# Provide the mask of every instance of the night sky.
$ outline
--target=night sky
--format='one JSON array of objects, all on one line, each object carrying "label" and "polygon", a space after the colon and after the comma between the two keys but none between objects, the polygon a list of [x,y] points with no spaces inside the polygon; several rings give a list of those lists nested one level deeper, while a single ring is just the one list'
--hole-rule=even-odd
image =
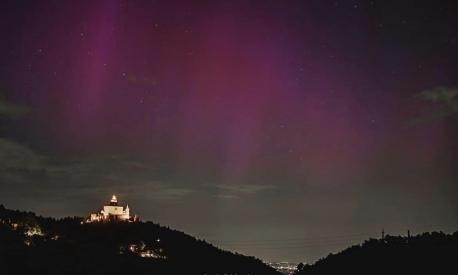
[{"label": "night sky", "polygon": [[452,231],[458,228],[458,1],[307,0],[301,1],[130,1],[126,0],[94,1],[14,1],[0,2],[0,200],[6,207],[33,211],[46,216],[83,216],[95,211],[115,194],[144,220],[151,220],[208,240],[223,248],[259,257],[267,261],[312,261],[370,237],[379,237],[382,228],[389,234],[404,234],[435,230]]}]

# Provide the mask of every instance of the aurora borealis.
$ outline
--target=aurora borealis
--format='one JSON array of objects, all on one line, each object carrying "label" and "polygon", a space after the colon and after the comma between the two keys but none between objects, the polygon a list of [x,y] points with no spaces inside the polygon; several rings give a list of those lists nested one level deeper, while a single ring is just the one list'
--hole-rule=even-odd
[{"label": "aurora borealis", "polygon": [[[0,97],[0,162],[0,202],[10,207],[30,209],[44,215],[68,216],[83,215],[107,200],[114,193],[134,208],[142,218],[177,228],[226,248],[270,260],[313,260],[368,237],[377,237],[382,228],[391,233],[457,229],[458,203],[458,134],[456,113],[434,116],[441,103],[419,97],[420,92],[447,86],[452,94],[458,83],[457,19],[458,5],[453,1],[317,1],[59,1],[2,1],[0,12]],[[26,112],[13,116],[15,108]]]}]

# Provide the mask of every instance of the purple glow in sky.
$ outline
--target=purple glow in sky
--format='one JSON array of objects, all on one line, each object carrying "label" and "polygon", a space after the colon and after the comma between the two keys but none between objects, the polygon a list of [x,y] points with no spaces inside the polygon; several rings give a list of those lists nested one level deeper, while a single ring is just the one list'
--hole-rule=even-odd
[{"label": "purple glow in sky", "polygon": [[[435,105],[417,98],[420,92],[440,86],[454,88],[458,83],[457,30],[452,27],[458,7],[452,0],[440,4],[386,1],[87,1],[50,1],[6,1],[0,13],[1,54],[0,91],[5,100],[30,108],[30,114],[19,118],[2,117],[1,146],[20,156],[13,162],[10,157],[0,177],[0,202],[8,206],[35,210],[44,215],[83,215],[115,192],[144,217],[213,241],[218,245],[269,260],[310,261],[368,237],[374,237],[383,228],[392,233],[457,228],[457,120],[451,116],[411,123],[428,115]],[[320,236],[336,236],[341,242],[320,242]],[[317,245],[300,245],[301,241],[317,238]],[[277,240],[281,245],[265,240]]]}]

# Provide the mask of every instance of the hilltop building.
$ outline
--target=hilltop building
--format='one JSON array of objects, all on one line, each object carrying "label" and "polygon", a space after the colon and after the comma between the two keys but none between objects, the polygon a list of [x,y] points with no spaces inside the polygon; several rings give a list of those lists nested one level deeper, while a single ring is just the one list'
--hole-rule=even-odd
[{"label": "hilltop building", "polygon": [[138,217],[136,215],[132,216],[128,205],[124,206],[118,205],[118,200],[114,194],[108,205],[103,206],[103,209],[98,213],[91,213],[89,217],[86,222],[92,222],[113,221],[138,221]]}]

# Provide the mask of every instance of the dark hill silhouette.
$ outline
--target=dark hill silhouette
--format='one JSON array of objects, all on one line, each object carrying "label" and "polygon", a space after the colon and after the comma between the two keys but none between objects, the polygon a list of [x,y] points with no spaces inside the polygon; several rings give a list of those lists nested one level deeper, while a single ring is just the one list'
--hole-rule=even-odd
[{"label": "dark hill silhouette", "polygon": [[346,249],[336,254],[331,254],[325,258],[318,261],[312,265],[299,265],[296,275],[320,275],[351,274],[355,275],[364,274],[378,275],[405,274],[458,274],[458,264],[457,260],[458,250],[458,232],[451,234],[447,234],[440,232],[433,232],[409,237],[393,236],[387,236],[383,239],[370,239],[361,245],[356,245]]},{"label": "dark hill silhouette", "polygon": [[202,240],[198,240],[181,232],[167,228],[151,222],[137,222],[133,223],[119,222],[82,224],[80,217],[57,219],[37,216],[33,213],[6,209],[0,204],[0,274],[145,274],[280,274],[256,258],[242,255],[221,250]]}]

